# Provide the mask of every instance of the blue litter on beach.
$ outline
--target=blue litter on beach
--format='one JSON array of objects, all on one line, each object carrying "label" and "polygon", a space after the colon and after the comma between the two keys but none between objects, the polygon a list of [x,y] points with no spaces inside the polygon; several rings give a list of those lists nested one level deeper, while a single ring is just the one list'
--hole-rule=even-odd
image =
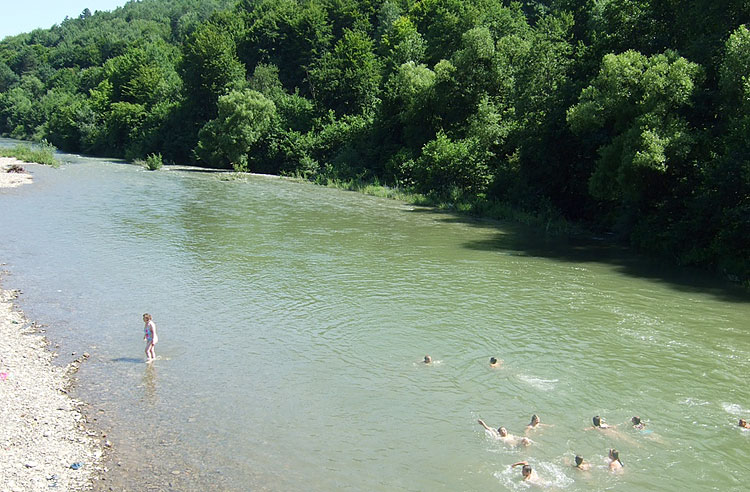
[{"label": "blue litter on beach", "polygon": [[80,469],[83,465],[82,463],[78,462],[71,464],[70,467],[71,469],[76,470]]}]

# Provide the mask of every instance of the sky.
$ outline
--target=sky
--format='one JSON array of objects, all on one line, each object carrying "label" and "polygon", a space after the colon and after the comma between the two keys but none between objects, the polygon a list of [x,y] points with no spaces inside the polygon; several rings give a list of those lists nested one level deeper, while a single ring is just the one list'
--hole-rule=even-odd
[{"label": "sky", "polygon": [[127,0],[0,0],[0,39],[13,35],[31,31],[37,28],[49,28],[55,24],[59,24],[67,17],[78,17],[86,7],[93,13],[97,10],[106,11],[112,10],[127,3]]}]

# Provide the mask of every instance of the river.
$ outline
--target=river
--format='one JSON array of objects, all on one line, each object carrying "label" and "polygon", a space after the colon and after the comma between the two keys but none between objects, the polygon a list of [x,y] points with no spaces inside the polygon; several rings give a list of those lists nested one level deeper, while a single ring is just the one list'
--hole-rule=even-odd
[{"label": "river", "polygon": [[[647,261],[599,238],[551,239],[512,225],[464,218],[390,200],[264,176],[235,179],[231,174],[167,168],[153,173],[123,162],[64,155],[61,169],[31,165],[35,184],[0,191],[0,261],[7,262],[6,288],[22,289],[20,304],[30,318],[44,324],[62,365],[85,351],[92,355],[79,372],[76,396],[90,403],[89,413],[114,444],[114,457],[100,490],[282,490],[421,491],[526,490],[514,462],[527,460],[550,489],[577,491],[612,490],[632,491],[743,490],[750,481],[750,432],[738,429],[737,419],[750,417],[750,297],[743,291],[696,272]],[[532,446],[511,449],[485,432],[476,420],[522,435],[533,413],[547,426],[529,431]],[[160,334],[155,363],[144,364],[142,313],[151,312]],[[608,448],[619,449],[624,473],[612,474],[606,468]],[[595,414],[618,426],[608,431],[588,429]],[[586,473],[570,466],[576,453],[593,464]],[[645,420],[647,432],[636,431],[627,423],[634,414]],[[504,360],[500,368],[489,368],[491,355]]]}]

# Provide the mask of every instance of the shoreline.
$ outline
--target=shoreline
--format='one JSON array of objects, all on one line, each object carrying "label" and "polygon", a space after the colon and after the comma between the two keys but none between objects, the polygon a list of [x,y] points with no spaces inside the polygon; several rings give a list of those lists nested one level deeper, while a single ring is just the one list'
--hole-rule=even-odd
[{"label": "shoreline", "polygon": [[[27,319],[14,302],[22,292],[4,288],[4,278],[8,273],[0,270],[0,402],[0,483],[3,491],[14,492],[38,491],[53,488],[60,490],[90,490],[106,470],[103,465],[106,435],[89,428],[85,414],[85,404],[68,394],[75,382],[75,374],[80,366],[88,357],[86,353],[63,368],[54,364],[55,353],[51,351],[48,341],[37,324]],[[32,176],[27,173],[7,173],[6,168],[13,164],[27,164],[12,158],[0,158],[0,189],[20,186],[32,182]]]},{"label": "shoreline", "polygon": [[11,173],[7,172],[8,168],[12,165],[22,166],[30,164],[12,157],[0,157],[0,189],[5,188],[11,188],[20,186],[24,184],[28,184],[32,182],[32,175],[26,170],[22,173]]}]

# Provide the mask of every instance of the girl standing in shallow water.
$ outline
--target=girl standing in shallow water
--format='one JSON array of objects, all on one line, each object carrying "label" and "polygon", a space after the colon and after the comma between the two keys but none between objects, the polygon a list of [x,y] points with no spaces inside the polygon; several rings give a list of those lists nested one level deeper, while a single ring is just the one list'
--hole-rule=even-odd
[{"label": "girl standing in shallow water", "polygon": [[144,328],[144,340],[147,342],[145,351],[146,357],[146,362],[152,362],[155,358],[155,352],[154,347],[158,340],[155,323],[153,322],[150,314],[146,313],[143,314]]}]

